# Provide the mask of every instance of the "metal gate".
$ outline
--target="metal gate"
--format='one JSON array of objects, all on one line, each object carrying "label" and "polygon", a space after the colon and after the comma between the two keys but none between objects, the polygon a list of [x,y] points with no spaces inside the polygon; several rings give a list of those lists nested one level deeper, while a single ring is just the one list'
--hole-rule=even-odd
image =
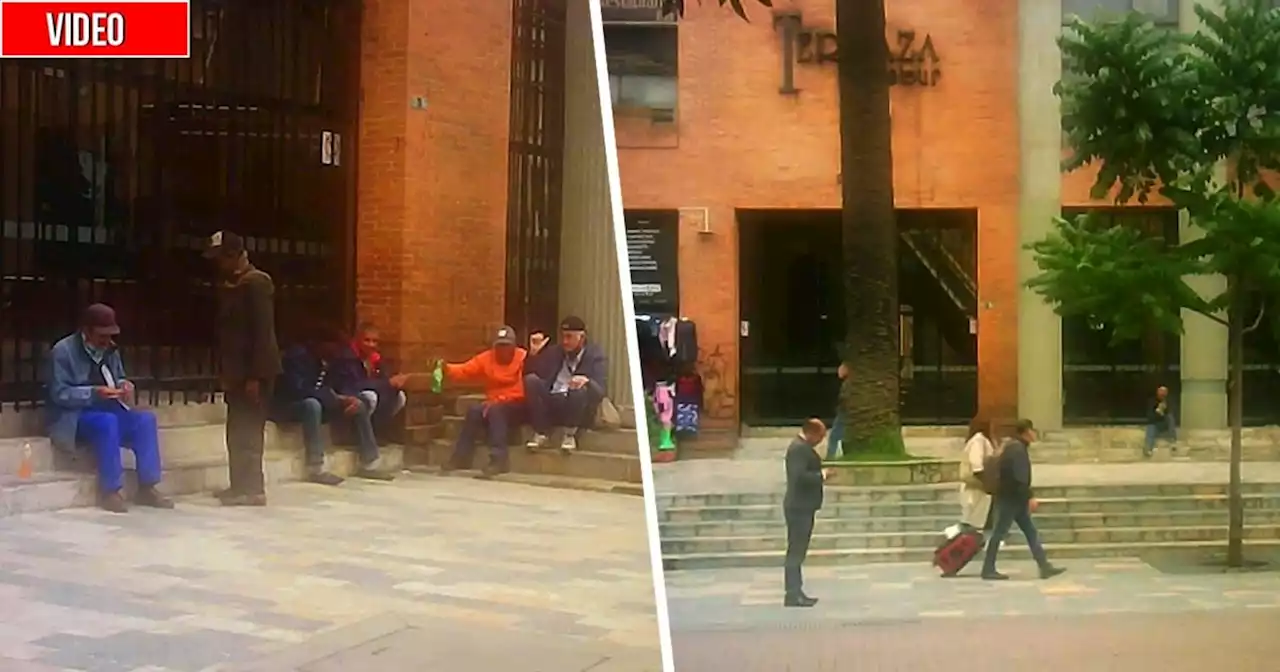
[{"label": "metal gate", "polygon": [[557,322],[559,283],[563,158],[566,0],[514,0],[512,39],[508,217],[507,223],[506,322],[521,334],[533,329],[553,329]]},{"label": "metal gate", "polygon": [[212,352],[212,294],[209,270],[197,251],[208,234],[225,227],[243,234],[256,263],[275,277],[278,289],[278,325],[284,341],[314,319],[348,320],[352,302],[353,146],[358,95],[360,2],[353,0],[195,0],[192,4],[192,58],[184,60],[25,60],[0,63],[0,400],[3,404],[36,404],[42,395],[40,364],[51,342],[75,329],[78,312],[88,303],[102,300],[116,307],[124,329],[120,341],[130,375],[155,403],[205,400],[216,384]]}]

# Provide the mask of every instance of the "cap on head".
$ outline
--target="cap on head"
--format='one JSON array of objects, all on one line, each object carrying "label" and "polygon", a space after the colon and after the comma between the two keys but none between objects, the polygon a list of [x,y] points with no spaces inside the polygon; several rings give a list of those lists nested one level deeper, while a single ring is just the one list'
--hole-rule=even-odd
[{"label": "cap on head", "polygon": [[566,332],[585,332],[587,329],[584,321],[580,318],[576,316],[568,316],[561,321],[560,330]]},{"label": "cap on head", "polygon": [[204,254],[205,258],[232,257],[237,256],[245,251],[245,244],[243,238],[236,233],[223,230],[211,235],[206,244]]},{"label": "cap on head", "polygon": [[96,303],[87,307],[82,314],[82,327],[95,333],[100,334],[114,336],[121,332],[117,322],[116,313],[112,307],[102,303]]},{"label": "cap on head", "polygon": [[504,325],[495,331],[494,337],[492,341],[492,346],[509,345],[514,346],[517,342],[515,330],[512,327]]}]

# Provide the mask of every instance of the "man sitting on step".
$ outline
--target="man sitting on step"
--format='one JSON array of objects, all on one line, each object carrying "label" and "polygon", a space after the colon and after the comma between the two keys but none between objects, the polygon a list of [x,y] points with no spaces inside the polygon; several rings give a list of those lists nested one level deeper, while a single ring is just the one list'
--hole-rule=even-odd
[{"label": "man sitting on step", "polygon": [[527,446],[532,449],[552,446],[558,437],[561,450],[570,452],[576,449],[579,430],[590,428],[606,390],[607,358],[601,346],[588,341],[585,322],[581,318],[570,316],[561,321],[558,344],[548,345],[545,334],[535,333],[530,336],[531,355],[526,367],[525,388],[531,421],[535,434]]},{"label": "man sitting on step", "polygon": [[346,341],[336,329],[325,329],[310,345],[293,347],[284,353],[282,364],[283,372],[276,383],[272,418],[278,422],[299,422],[302,426],[308,481],[326,485],[340,485],[344,479],[324,469],[326,442],[323,431],[325,424],[338,418],[349,418],[356,435],[360,465],[355,475],[360,478],[388,481],[394,479],[391,474],[378,468],[380,452],[372,424],[373,408],[368,400],[359,397],[360,363],[345,347]]},{"label": "man sitting on step", "polygon": [[490,348],[460,364],[444,364],[442,369],[445,380],[452,383],[471,383],[484,385],[485,401],[468,409],[452,456],[442,468],[442,473],[471,468],[477,434],[483,427],[486,431],[490,450],[489,460],[479,477],[487,479],[509,471],[508,443],[512,429],[518,427],[524,421],[526,396],[523,384],[523,372],[527,354],[525,349],[518,347],[514,330],[506,325],[497,330]]},{"label": "man sitting on step", "polygon": [[135,504],[159,508],[173,508],[173,502],[158,492],[162,471],[156,418],[152,412],[133,408],[136,388],[127,378],[114,338],[120,331],[114,309],[99,302],[89,306],[82,315],[80,330],[59,340],[51,349],[47,382],[48,396],[46,409],[49,435],[56,449],[72,453],[78,445],[88,447],[96,458],[99,484],[99,504],[104,509],[118,514],[128,511],[124,496],[124,472],[121,447],[127,447],[134,451],[139,489],[134,497]]},{"label": "man sitting on step", "polygon": [[356,339],[351,343],[351,350],[360,363],[359,371],[360,379],[358,396],[368,401],[374,412],[374,427],[380,431],[406,407],[407,399],[404,387],[409,377],[407,373],[391,375],[379,349],[380,339],[379,329],[373,324],[365,322],[358,326]]}]

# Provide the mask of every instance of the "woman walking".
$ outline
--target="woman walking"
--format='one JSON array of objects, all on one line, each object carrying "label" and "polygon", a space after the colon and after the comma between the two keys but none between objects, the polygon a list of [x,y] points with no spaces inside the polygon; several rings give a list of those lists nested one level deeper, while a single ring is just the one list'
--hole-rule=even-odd
[{"label": "woman walking", "polygon": [[992,424],[989,419],[979,416],[970,421],[967,439],[963,449],[964,455],[960,463],[961,475],[961,522],[977,529],[986,530],[992,503],[992,496],[985,491],[982,480],[982,472],[987,459],[996,453],[992,433]]}]

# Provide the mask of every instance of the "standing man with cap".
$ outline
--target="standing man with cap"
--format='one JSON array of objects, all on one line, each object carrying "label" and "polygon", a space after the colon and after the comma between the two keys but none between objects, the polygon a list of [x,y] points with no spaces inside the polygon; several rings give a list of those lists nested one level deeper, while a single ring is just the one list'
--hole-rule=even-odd
[{"label": "standing man with cap", "polygon": [[530,337],[530,360],[526,368],[525,389],[531,421],[535,434],[527,446],[532,449],[549,447],[554,444],[553,437],[559,434],[559,447],[566,452],[576,451],[578,431],[592,426],[597,408],[606,395],[607,359],[602,347],[588,341],[585,322],[580,317],[570,316],[561,321],[558,344],[548,346],[546,335],[536,331]]},{"label": "standing man with cap", "polygon": [[49,435],[56,448],[73,453],[78,445],[87,445],[96,459],[99,483],[99,504],[104,509],[118,514],[128,511],[124,496],[124,471],[121,448],[128,447],[134,451],[138,482],[135,504],[158,508],[173,508],[173,502],[156,491],[162,475],[156,417],[149,411],[132,408],[135,398],[135,387],[127,378],[114,338],[120,331],[114,309],[104,304],[89,305],[82,315],[80,330],[63,338],[52,347],[49,359],[47,413]]},{"label": "standing man with cap", "polygon": [[528,352],[518,346],[515,332],[510,326],[502,326],[494,335],[491,348],[460,364],[444,364],[442,370],[446,381],[458,383],[478,383],[484,385],[485,401],[468,409],[452,457],[442,468],[442,473],[471,468],[477,434],[482,428],[486,430],[490,452],[489,461],[479,477],[488,479],[509,471],[508,443],[511,429],[522,424],[525,413],[525,393],[522,375]]},{"label": "standing man with cap", "polygon": [[227,406],[226,442],[228,451],[230,488],[216,494],[224,506],[264,506],[266,502],[263,467],[264,433],[274,381],[283,369],[275,330],[274,285],[272,278],[250,264],[243,238],[229,231],[219,231],[211,236],[205,251],[205,257],[213,260],[219,273],[217,326],[219,358],[223,392]]}]

